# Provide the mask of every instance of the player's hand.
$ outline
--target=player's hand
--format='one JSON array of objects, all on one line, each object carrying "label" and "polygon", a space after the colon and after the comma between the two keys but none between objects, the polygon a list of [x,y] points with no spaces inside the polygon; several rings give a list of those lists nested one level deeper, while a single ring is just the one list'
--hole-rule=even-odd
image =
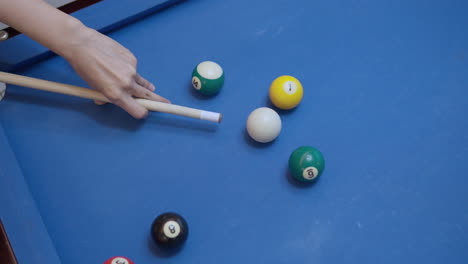
[{"label": "player's hand", "polygon": [[137,61],[135,57],[129,50],[110,38],[92,29],[84,28],[78,41],[73,45],[68,47],[62,56],[66,59],[80,76],[93,88],[101,92],[113,103],[121,107],[134,117],[138,119],[145,118],[149,112],[135,100],[134,97],[147,99],[166,103],[170,103],[168,100],[154,93],[155,86],[137,73]]}]

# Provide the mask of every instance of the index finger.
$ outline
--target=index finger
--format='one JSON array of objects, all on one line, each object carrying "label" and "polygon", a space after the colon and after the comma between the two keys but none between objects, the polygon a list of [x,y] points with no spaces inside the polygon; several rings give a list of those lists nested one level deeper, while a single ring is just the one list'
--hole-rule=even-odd
[{"label": "index finger", "polygon": [[121,98],[120,99],[115,101],[114,103],[122,108],[135,118],[138,119],[142,119],[147,117],[148,115],[148,110],[137,102],[134,98],[129,95],[126,95]]}]

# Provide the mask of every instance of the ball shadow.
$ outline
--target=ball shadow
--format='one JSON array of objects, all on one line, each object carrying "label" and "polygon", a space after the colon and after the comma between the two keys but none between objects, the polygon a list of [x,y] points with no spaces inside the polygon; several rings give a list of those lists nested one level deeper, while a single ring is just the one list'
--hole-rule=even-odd
[{"label": "ball shadow", "polygon": [[151,236],[152,235],[148,235],[147,243],[148,247],[153,254],[158,257],[163,258],[168,258],[172,257],[176,255],[185,247],[185,243],[178,247],[174,248],[163,248],[157,245],[153,240]]},{"label": "ball shadow", "polygon": [[284,171],[285,171],[286,178],[289,184],[297,188],[303,189],[308,188],[310,188],[315,185],[319,181],[320,177],[315,180],[316,181],[310,182],[302,182],[295,179],[290,172],[289,169],[288,165],[287,164]]},{"label": "ball shadow", "polygon": [[269,95],[267,95],[266,98],[266,104],[265,102],[266,107],[272,108],[273,109],[280,115],[286,116],[289,115],[293,114],[300,105],[299,105],[292,109],[288,110],[284,110],[277,107],[272,103],[269,97]]},{"label": "ball shadow", "polygon": [[250,146],[256,148],[261,149],[266,148],[272,145],[273,145],[276,140],[276,139],[270,142],[266,143],[262,143],[258,142],[251,138],[247,131],[247,129],[244,129],[243,134],[245,142]]}]

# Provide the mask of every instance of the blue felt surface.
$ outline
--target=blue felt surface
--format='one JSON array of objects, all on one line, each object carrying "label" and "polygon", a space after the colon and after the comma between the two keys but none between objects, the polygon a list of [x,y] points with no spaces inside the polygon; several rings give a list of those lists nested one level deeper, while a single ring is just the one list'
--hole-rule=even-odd
[{"label": "blue felt surface", "polygon": [[[236,0],[190,1],[110,34],[138,56],[140,73],[155,83],[160,93],[179,104],[223,112],[225,121],[219,125],[161,114],[154,114],[144,122],[133,120],[122,111],[112,106],[98,107],[84,100],[11,87],[4,102],[0,103],[0,118],[63,264],[99,263],[113,255],[125,255],[140,263],[463,263],[468,259],[468,201],[466,192],[468,163],[468,22],[466,1],[317,1],[287,0],[258,1]],[[268,105],[267,94],[269,83],[280,74],[291,74],[300,79],[305,87],[304,101],[295,111],[281,113],[284,128],[278,140],[269,145],[254,144],[245,134],[245,122],[249,113],[257,107]],[[154,216],[166,210],[176,211],[187,217],[191,230],[186,246],[179,254],[169,256],[155,249],[149,239],[149,228]],[[327,167],[319,182],[309,187],[297,186],[286,178],[287,159],[292,150],[301,145],[315,145],[325,155]],[[226,79],[223,91],[215,98],[207,99],[194,94],[189,86],[191,70],[199,62],[207,59],[216,60],[225,68]],[[78,85],[84,85],[62,59],[54,58],[18,73]]]},{"label": "blue felt surface", "polygon": [[[72,13],[73,16],[79,19],[88,26],[102,32],[108,32],[169,6],[182,0],[141,0],[137,1],[129,0],[115,0],[111,1],[107,0],[96,3],[88,7]],[[24,35],[20,35],[0,43],[0,70],[5,71],[16,70],[49,57],[53,54],[46,48]]]},{"label": "blue felt surface", "polygon": [[28,185],[19,167],[14,154],[4,133],[2,124],[0,121],[0,217],[8,236],[11,245],[14,249],[18,263],[41,263],[60,264],[59,259],[40,214],[32,197],[29,190]]}]

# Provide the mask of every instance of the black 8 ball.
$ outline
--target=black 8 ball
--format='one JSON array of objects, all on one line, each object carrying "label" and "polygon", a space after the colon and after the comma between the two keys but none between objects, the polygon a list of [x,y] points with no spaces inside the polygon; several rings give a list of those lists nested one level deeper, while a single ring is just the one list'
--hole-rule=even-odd
[{"label": "black 8 ball", "polygon": [[176,248],[181,246],[186,240],[188,236],[188,227],[187,223],[184,218],[176,213],[165,213],[158,216],[153,222],[151,229],[151,234],[154,241],[158,246],[165,248]]}]

